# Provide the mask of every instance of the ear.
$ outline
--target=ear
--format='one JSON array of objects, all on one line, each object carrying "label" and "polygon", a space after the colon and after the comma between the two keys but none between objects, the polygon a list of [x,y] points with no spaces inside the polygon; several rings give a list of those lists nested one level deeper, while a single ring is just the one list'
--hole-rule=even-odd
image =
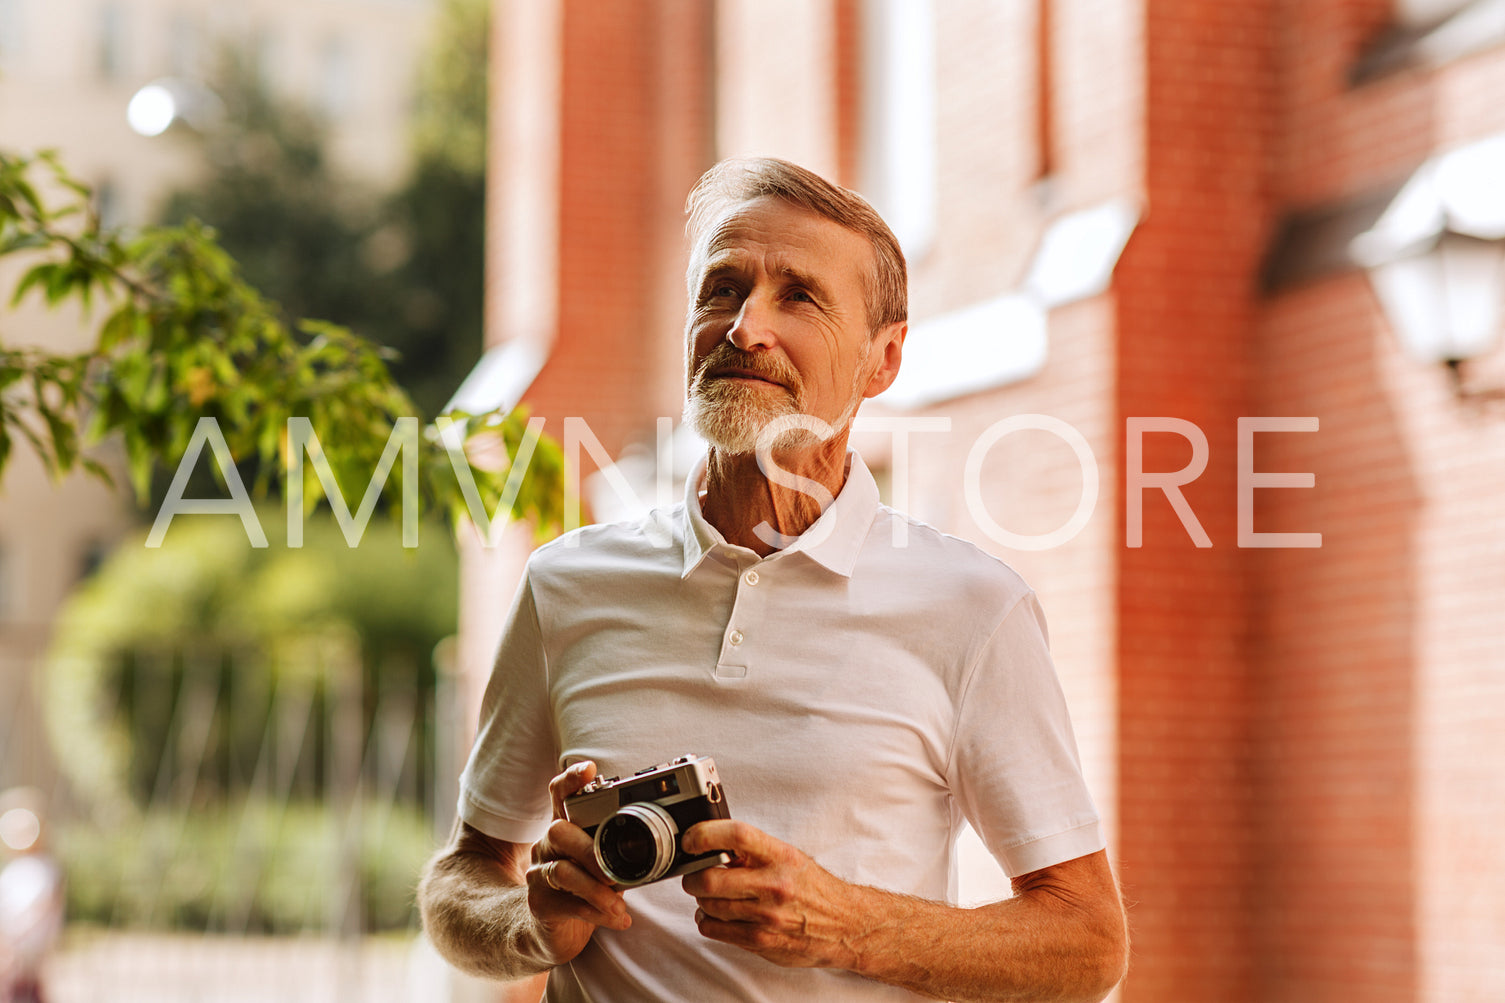
[{"label": "ear", "polygon": [[902,357],[902,350],[907,331],[907,322],[897,322],[882,329],[874,336],[869,358],[878,360],[876,366],[863,392],[864,398],[872,398],[890,387],[898,374]]}]

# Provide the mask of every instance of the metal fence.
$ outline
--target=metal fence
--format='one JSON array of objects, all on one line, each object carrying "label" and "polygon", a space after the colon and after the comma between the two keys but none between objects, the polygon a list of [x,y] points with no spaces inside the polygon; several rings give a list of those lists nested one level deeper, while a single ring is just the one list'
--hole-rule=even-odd
[{"label": "metal fence", "polygon": [[424,666],[328,637],[273,653],[188,647],[130,653],[101,676],[87,714],[97,731],[78,735],[79,744],[100,754],[82,763],[49,717],[40,657],[0,659],[0,790],[27,784],[42,791],[51,838],[46,849],[66,864],[72,914],[63,942],[46,967],[49,1000],[341,1001],[450,1000],[452,976],[418,938],[411,896],[422,858],[436,846],[452,816],[456,762],[453,684],[442,658]]}]

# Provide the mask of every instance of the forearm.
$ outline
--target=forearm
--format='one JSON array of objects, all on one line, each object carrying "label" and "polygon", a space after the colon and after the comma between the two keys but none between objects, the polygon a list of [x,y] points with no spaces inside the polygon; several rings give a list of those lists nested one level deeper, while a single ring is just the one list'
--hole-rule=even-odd
[{"label": "forearm", "polygon": [[1120,980],[1126,967],[1127,936],[1120,896],[1104,850],[1015,877],[1014,898],[975,909],[963,909],[842,881],[798,849],[736,819],[704,821],[689,829],[683,840],[687,853],[732,852],[736,865],[694,872],[683,879],[684,890],[698,900],[696,924],[703,936],[743,948],[781,966],[839,968],[939,999],[978,1001],[1043,1001],[1096,1003]]},{"label": "forearm", "polygon": [[423,876],[417,893],[425,932],[440,954],[456,967],[471,974],[498,980],[515,980],[545,972],[553,966],[541,942],[538,929],[528,905],[527,887],[512,881],[499,865],[489,861],[448,857],[433,862]]},{"label": "forearm", "polygon": [[853,887],[855,926],[846,945],[850,953],[842,965],[864,976],[934,998],[961,1001],[1048,1001],[1094,1003],[1104,997],[1124,974],[1127,941],[1121,920],[1095,919],[1047,891],[1029,890],[1011,899],[970,910],[864,887]]}]

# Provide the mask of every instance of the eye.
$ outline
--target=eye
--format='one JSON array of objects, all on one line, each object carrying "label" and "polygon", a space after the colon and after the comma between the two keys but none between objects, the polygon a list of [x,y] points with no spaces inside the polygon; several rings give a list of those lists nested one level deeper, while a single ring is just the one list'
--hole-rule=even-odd
[{"label": "eye", "polygon": [[814,298],[805,290],[801,288],[794,288],[789,294],[790,299],[797,302],[810,303],[815,303]]},{"label": "eye", "polygon": [[725,280],[714,280],[706,283],[699,298],[701,303],[708,303],[713,301],[737,298],[740,294],[738,287],[732,282]]}]

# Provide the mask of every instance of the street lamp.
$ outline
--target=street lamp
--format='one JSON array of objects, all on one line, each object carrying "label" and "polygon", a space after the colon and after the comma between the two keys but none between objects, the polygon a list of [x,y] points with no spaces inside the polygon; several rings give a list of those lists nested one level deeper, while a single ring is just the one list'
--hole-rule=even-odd
[{"label": "street lamp", "polygon": [[127,107],[127,119],[132,130],[142,136],[153,137],[163,133],[176,122],[180,121],[201,132],[215,124],[223,114],[223,105],[211,89],[197,82],[181,78],[165,77],[146,84],[134,94]]},{"label": "street lamp", "polygon": [[1466,361],[1486,355],[1496,347],[1500,336],[1502,298],[1505,294],[1505,195],[1497,179],[1505,175],[1505,137],[1496,137],[1461,149],[1428,162],[1414,174],[1373,227],[1350,244],[1351,256],[1368,270],[1375,293],[1401,345],[1416,361],[1448,365],[1458,397],[1505,396],[1505,391],[1464,388],[1459,367]]},{"label": "street lamp", "polygon": [[1370,265],[1370,276],[1377,295],[1403,346],[1418,361],[1455,364],[1490,352],[1499,338],[1501,278],[1505,271],[1505,241],[1490,241],[1446,230],[1409,254]]}]

